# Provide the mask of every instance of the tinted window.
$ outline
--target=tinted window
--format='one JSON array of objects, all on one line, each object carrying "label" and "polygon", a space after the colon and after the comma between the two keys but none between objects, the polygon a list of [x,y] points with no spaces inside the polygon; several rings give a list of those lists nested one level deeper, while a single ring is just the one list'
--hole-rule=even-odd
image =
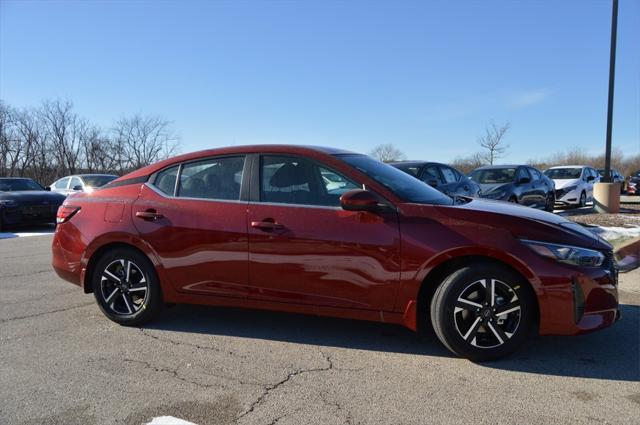
[{"label": "tinted window", "polygon": [[453,200],[430,186],[425,184],[405,173],[387,164],[385,164],[365,155],[349,154],[335,156],[352,166],[387,188],[403,200],[409,202],[432,204],[451,205]]},{"label": "tinted window", "polygon": [[[345,191],[362,187],[335,171],[318,165],[314,162],[301,157],[287,156],[263,156],[261,166],[261,188],[260,201],[268,202],[307,205],[330,206],[340,206],[339,198]],[[408,178],[412,178],[401,171],[397,171]]]},{"label": "tinted window", "polygon": [[154,186],[159,190],[167,195],[173,196],[175,192],[176,180],[179,167],[177,165],[166,169],[158,173],[154,181]]},{"label": "tinted window", "polygon": [[471,174],[471,178],[475,181],[482,184],[487,184],[508,183],[513,181],[516,173],[516,168],[490,168],[488,169],[480,169],[476,170]]},{"label": "tinted window", "polygon": [[443,183],[442,178],[441,180],[440,174],[436,166],[434,165],[429,165],[425,167],[424,172],[422,178],[422,180],[428,184],[434,180],[439,184]]},{"label": "tinted window", "polygon": [[54,184],[54,188],[57,189],[67,189],[68,184],[70,179],[69,177],[66,177],[59,180]]},{"label": "tinted window", "polygon": [[40,191],[44,189],[44,188],[34,181],[30,179],[0,179],[0,191]]},{"label": "tinted window", "polygon": [[415,165],[399,163],[395,163],[397,164],[391,164],[395,167],[405,172],[414,176],[415,177],[417,177],[419,173],[420,167],[419,165]]},{"label": "tinted window", "polygon": [[178,192],[178,197],[184,197],[208,199],[231,200],[239,200],[244,162],[244,157],[224,157],[184,164],[180,176],[180,180]]},{"label": "tinted window", "polygon": [[447,184],[456,182],[458,179],[456,175],[453,170],[447,167],[441,167],[441,170],[445,180]]}]

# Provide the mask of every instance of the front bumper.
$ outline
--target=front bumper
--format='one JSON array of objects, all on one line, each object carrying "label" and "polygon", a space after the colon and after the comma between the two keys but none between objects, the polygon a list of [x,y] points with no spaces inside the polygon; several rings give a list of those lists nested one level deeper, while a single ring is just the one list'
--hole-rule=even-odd
[{"label": "front bumper", "polygon": [[555,189],[555,201],[557,204],[570,205],[574,205],[579,204],[580,195],[577,190],[574,190],[567,192],[562,189]]},{"label": "front bumper", "polygon": [[539,331],[541,335],[575,335],[595,331],[610,326],[620,318],[617,282],[617,269],[612,254],[603,267],[595,268],[572,268],[574,271],[573,276],[567,277],[564,282],[557,282],[545,285],[543,293],[539,295],[541,320]]}]

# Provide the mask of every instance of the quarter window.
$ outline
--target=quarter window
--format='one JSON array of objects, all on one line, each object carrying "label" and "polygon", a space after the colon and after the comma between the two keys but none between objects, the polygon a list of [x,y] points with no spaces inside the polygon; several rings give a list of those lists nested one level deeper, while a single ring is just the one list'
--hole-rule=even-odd
[{"label": "quarter window", "polygon": [[239,200],[244,162],[244,157],[224,157],[184,164],[182,168],[177,196],[181,197],[226,200]]},{"label": "quarter window", "polygon": [[179,168],[179,166],[177,165],[166,169],[158,173],[154,181],[154,186],[163,193],[170,196],[173,196],[175,192],[176,181]]},{"label": "quarter window", "polygon": [[78,186],[82,187],[82,181],[77,177],[72,177],[71,180],[69,187],[72,190],[76,190],[75,188]]},{"label": "quarter window", "polygon": [[541,177],[541,175],[539,171],[535,169],[531,168],[529,168],[529,172],[530,172],[534,180],[539,180]]},{"label": "quarter window", "polygon": [[331,206],[340,206],[340,196],[345,192],[352,189],[361,188],[357,184],[337,172],[321,166],[305,158],[289,156],[263,156],[261,165],[260,200],[266,202],[306,205]]}]

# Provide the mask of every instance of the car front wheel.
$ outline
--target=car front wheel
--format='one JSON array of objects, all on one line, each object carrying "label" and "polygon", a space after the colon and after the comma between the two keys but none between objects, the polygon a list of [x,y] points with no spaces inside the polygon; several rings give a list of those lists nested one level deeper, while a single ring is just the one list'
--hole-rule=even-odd
[{"label": "car front wheel", "polygon": [[432,300],[430,308],[431,319],[436,335],[447,348],[456,354],[474,361],[488,361],[508,355],[518,349],[526,338],[534,319],[535,302],[527,283],[518,275],[500,266],[478,264],[459,269],[447,277],[437,289]]},{"label": "car front wheel", "polygon": [[136,250],[125,248],[120,248],[109,251],[99,259],[92,277],[94,295],[101,310],[110,320],[123,325],[140,325],[154,318],[158,313],[163,305],[161,291],[158,279],[153,266],[146,256]]}]

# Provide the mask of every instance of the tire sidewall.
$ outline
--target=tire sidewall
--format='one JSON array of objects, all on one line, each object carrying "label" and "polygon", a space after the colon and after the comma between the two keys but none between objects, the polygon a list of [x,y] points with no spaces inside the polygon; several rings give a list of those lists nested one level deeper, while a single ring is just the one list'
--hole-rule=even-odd
[{"label": "tire sidewall", "polygon": [[[445,279],[432,302],[431,309],[432,322],[436,323],[435,329],[438,336],[447,347],[456,354],[474,361],[487,361],[496,359],[510,354],[520,347],[528,335],[534,321],[536,304],[531,290],[524,278],[502,267],[494,266],[477,265],[458,270]],[[517,330],[507,342],[495,348],[481,348],[473,346],[462,338],[455,326],[454,315],[455,303],[462,292],[468,285],[481,279],[498,279],[512,288],[520,301],[521,313],[520,320]]]},{"label": "tire sidewall", "polygon": [[[160,308],[162,304],[162,295],[159,283],[155,269],[147,257],[135,250],[126,248],[120,248],[109,251],[99,259],[94,269],[92,277],[92,287],[95,299],[100,309],[110,320],[123,325],[138,325],[146,322],[152,318]],[[136,312],[130,315],[121,315],[114,313],[104,300],[101,287],[101,279],[102,273],[109,264],[120,259],[131,260],[140,268],[145,278],[149,284],[148,294],[147,299],[142,307]]]}]

